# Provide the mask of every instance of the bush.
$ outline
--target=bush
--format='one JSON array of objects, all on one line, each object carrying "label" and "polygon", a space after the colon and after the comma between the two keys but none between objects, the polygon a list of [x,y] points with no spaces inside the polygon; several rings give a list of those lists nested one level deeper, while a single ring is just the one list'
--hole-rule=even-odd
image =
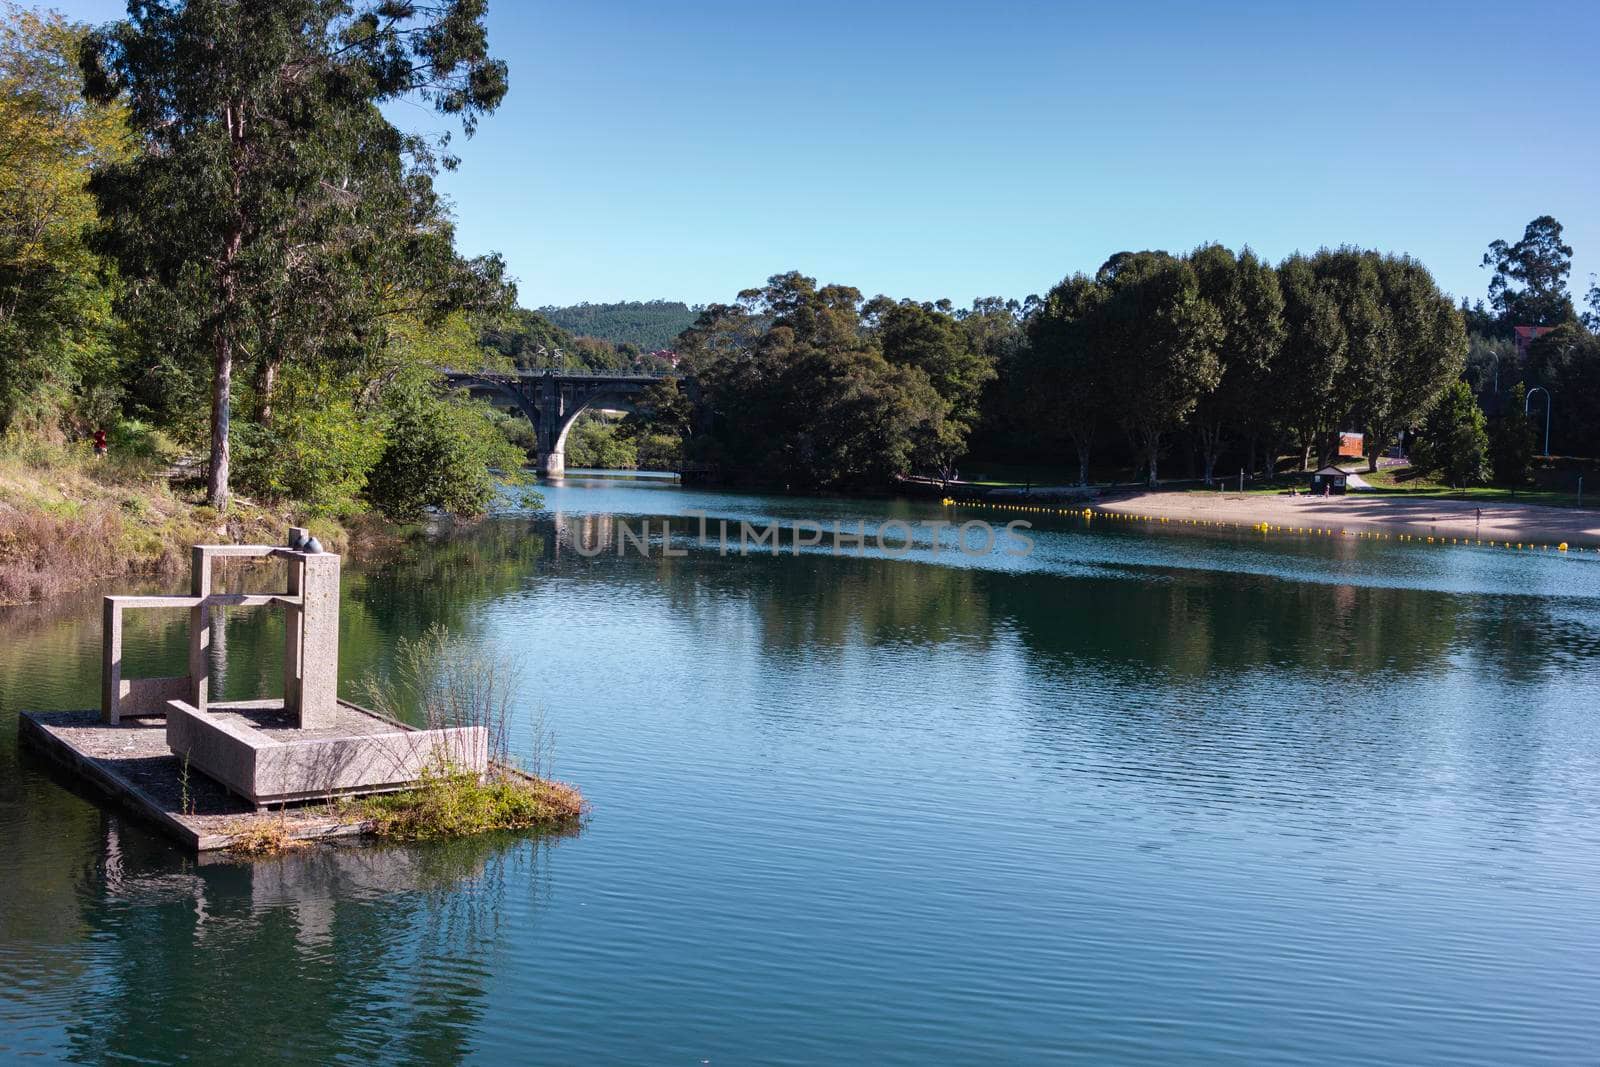
[{"label": "bush", "polygon": [[274,419],[269,425],[236,421],[233,431],[238,485],[253,494],[270,499],[294,499],[302,502],[314,512],[333,512],[351,508],[366,486],[369,473],[384,451],[380,419],[360,410],[344,391],[292,368],[284,374]]},{"label": "bush", "polygon": [[372,834],[408,841],[463,836],[494,830],[516,830],[554,828],[575,823],[587,809],[579,791],[565,784],[509,772],[481,781],[473,775],[435,773],[415,789],[370,799],[359,805],[359,814],[368,821]]},{"label": "bush", "polygon": [[565,447],[565,462],[568,467],[603,469],[634,469],[638,464],[637,451],[634,441],[623,434],[620,427],[614,422],[594,413],[585,413],[579,416],[568,435]]},{"label": "bush", "polygon": [[637,467],[646,470],[676,470],[682,465],[683,441],[676,435],[660,433],[650,433],[639,438],[637,444]]},{"label": "bush", "polygon": [[483,514],[495,499],[499,488],[492,471],[498,469],[506,480],[516,483],[523,481],[522,465],[526,457],[497,430],[484,405],[452,396],[441,397],[425,390],[403,392],[389,400],[385,448],[368,478],[367,497],[389,517],[412,521],[431,508],[463,517]]}]

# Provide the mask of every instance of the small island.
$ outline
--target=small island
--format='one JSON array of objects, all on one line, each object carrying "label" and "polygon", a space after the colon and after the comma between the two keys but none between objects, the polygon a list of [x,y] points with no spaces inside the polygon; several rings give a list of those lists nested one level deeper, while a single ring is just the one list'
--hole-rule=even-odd
[{"label": "small island", "polygon": [[[450,700],[445,711],[426,705],[424,728],[337,697],[340,556],[327,552],[302,528],[291,528],[287,545],[197,545],[192,548],[191,586],[187,596],[105,596],[102,617],[102,698],[99,710],[22,713],[19,735],[71,771],[195,850],[274,851],[311,841],[372,835],[415,838],[507,829],[572,827],[586,808],[577,790],[515,768],[494,710],[486,701]],[[213,608],[224,606],[282,608],[286,620],[282,698],[211,701],[207,684]],[[172,678],[128,678],[123,673],[122,626],[125,611],[188,610],[190,619],[188,673]],[[283,562],[287,577],[279,593],[220,593],[212,591],[213,564],[228,557]],[[426,668],[427,645],[409,647],[412,663]]]}]

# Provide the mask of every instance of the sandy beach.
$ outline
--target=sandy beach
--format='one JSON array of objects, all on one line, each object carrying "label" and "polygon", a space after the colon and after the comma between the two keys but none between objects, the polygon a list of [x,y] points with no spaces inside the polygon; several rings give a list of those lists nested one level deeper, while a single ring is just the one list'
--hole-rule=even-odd
[{"label": "sandy beach", "polygon": [[1373,531],[1542,544],[1600,545],[1600,510],[1561,508],[1530,504],[1481,504],[1465,501],[1351,494],[1331,497],[1189,492],[1149,492],[1111,499],[1096,505],[1097,510],[1148,517],[1252,525],[1265,522],[1275,527],[1334,529],[1348,532]]}]

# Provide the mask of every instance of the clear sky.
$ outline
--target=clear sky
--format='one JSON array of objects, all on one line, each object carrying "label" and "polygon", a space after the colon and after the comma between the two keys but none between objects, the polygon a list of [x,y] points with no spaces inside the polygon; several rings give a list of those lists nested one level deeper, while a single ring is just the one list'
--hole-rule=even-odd
[{"label": "clear sky", "polygon": [[[511,94],[471,141],[456,140],[463,168],[439,182],[455,203],[463,252],[502,251],[528,305],[628,299],[723,300],[788,268],[897,297],[1027,296],[1122,249],[1186,250],[1207,240],[1252,247],[1269,258],[1343,242],[1417,255],[1452,294],[1482,297],[1489,277],[1478,262],[1491,239],[1515,240],[1531,217],[1554,214],[1576,252],[1571,288],[1579,300],[1600,265],[1600,2],[1194,2],[738,3],[491,0],[491,45],[510,65]],[[90,22],[118,16],[123,6],[110,0],[66,0],[54,6]],[[395,119],[428,127],[427,113],[399,108]]]}]

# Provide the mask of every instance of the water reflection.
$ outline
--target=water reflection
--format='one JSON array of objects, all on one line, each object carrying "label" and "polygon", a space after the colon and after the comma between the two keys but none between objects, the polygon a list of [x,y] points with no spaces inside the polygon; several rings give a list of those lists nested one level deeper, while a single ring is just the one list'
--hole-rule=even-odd
[{"label": "water reflection", "polygon": [[108,818],[98,827],[99,846],[73,867],[72,884],[28,888],[0,878],[0,893],[43,907],[22,930],[9,930],[0,964],[0,983],[14,991],[4,1009],[21,1044],[6,1043],[13,1054],[29,1047],[27,1019],[72,1020],[63,1033],[33,1035],[60,1041],[52,1050],[82,1063],[144,1058],[161,1049],[204,1060],[453,1062],[464,1056],[482,1019],[486,992],[509,923],[520,920],[509,893],[530,901],[541,891],[541,844],[519,837],[488,836],[427,847],[321,848],[255,861],[208,857],[199,862],[177,860],[155,839]]},{"label": "water reflection", "polygon": [[[944,513],[921,502],[825,501],[575,483],[550,488],[548,512],[489,521],[345,570],[341,669],[346,694],[404,638],[441,624],[521,656],[533,686],[517,716],[547,712],[558,727],[557,770],[582,784],[597,810],[582,838],[550,845],[511,837],[418,848],[316,852],[253,864],[191,860],[15,752],[15,711],[93,705],[100,647],[94,598],[0,614],[0,1059],[29,1051],[53,1058],[641,1061],[655,1059],[919,1061],[1019,1057],[1130,1061],[1581,1059],[1599,1022],[1600,728],[1592,714],[1600,607],[1584,561],[1227,534],[1175,537],[1073,521],[1041,522],[1034,559],[1019,563],[782,552],[736,557],[692,545],[696,510],[737,518],[920,518]],[[213,684],[233,696],[276,685],[282,621],[270,610],[229,611]],[[129,656],[142,673],[183,667],[183,619],[144,612],[130,619]],[[616,553],[620,523],[681,531],[687,555]]]}]

